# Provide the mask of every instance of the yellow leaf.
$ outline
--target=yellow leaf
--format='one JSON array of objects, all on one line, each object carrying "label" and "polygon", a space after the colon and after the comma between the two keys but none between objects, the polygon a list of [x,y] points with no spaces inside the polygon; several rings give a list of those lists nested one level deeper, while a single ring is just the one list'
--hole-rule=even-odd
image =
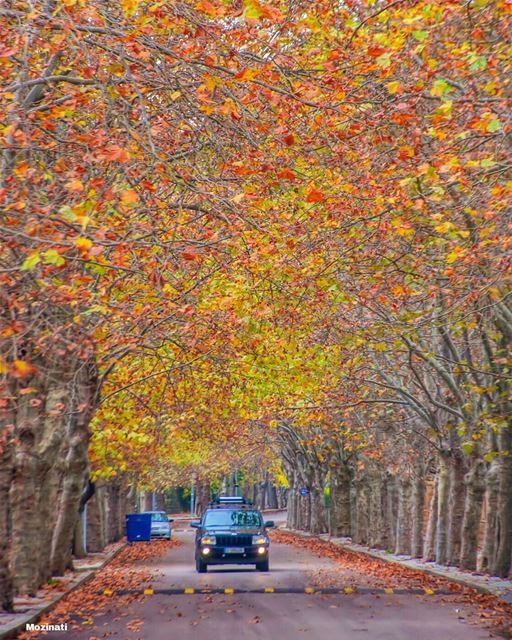
[{"label": "yellow leaf", "polygon": [[392,94],[396,94],[401,87],[401,83],[398,81],[392,81],[387,84],[387,88],[389,93]]},{"label": "yellow leaf", "polygon": [[446,256],[446,262],[447,264],[451,264],[453,263],[459,258],[461,251],[459,248],[456,248]]},{"label": "yellow leaf", "polygon": [[74,179],[66,183],[65,186],[68,191],[76,192],[80,192],[84,190],[84,187],[82,182],[78,179]]},{"label": "yellow leaf", "polygon": [[77,238],[74,242],[75,246],[82,251],[87,251],[91,248],[92,244],[91,240],[87,238]]}]

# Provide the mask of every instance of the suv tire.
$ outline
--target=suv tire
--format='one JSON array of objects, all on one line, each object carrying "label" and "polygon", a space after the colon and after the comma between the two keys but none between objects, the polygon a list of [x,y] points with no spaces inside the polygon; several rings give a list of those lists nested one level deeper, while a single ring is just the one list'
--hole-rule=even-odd
[{"label": "suv tire", "polygon": [[203,562],[200,558],[196,558],[196,571],[199,573],[206,573],[207,571],[207,563]]},{"label": "suv tire", "polygon": [[269,570],[269,561],[267,558],[266,560],[262,562],[256,563],[256,569],[259,571],[263,571],[268,572]]}]

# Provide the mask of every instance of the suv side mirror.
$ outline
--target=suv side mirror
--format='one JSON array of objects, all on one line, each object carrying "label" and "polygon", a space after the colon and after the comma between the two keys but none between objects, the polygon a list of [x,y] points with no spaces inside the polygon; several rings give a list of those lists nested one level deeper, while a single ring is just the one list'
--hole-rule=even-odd
[{"label": "suv side mirror", "polygon": [[170,518],[168,518],[169,523],[175,522],[174,521],[174,519]]},{"label": "suv side mirror", "polygon": [[274,521],[266,521],[264,524],[265,528],[270,528],[275,527],[275,525]]},{"label": "suv side mirror", "polygon": [[196,522],[190,522],[190,526],[193,528],[199,528],[200,526],[200,522],[198,521],[194,521]]}]

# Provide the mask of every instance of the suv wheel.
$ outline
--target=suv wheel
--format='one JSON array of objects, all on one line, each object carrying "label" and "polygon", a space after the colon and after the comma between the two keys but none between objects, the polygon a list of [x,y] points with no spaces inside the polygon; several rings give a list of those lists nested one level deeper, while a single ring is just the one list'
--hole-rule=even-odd
[{"label": "suv wheel", "polygon": [[259,571],[263,571],[268,572],[269,570],[269,562],[268,557],[266,560],[262,562],[256,563],[256,569]]},{"label": "suv wheel", "polygon": [[196,569],[198,573],[206,573],[207,571],[207,564],[204,562],[199,558],[197,558],[196,561]]}]

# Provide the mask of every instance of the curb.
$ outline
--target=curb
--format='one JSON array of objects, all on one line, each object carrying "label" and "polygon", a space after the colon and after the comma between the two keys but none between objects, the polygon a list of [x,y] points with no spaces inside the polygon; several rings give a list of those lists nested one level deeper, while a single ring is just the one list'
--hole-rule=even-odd
[{"label": "curb", "polygon": [[456,583],[475,590],[482,594],[495,596],[501,601],[509,605],[511,604],[511,599],[512,591],[505,592],[502,590],[494,589],[468,578],[453,575],[447,572],[426,566],[412,566],[406,561],[402,561],[382,555],[378,552],[367,549],[356,548],[348,544],[336,541],[320,535],[315,535],[283,527],[278,530],[293,535],[300,538],[309,539],[316,539],[333,544],[349,552],[365,555],[388,563],[395,564],[414,571],[420,571],[438,577],[443,578],[450,582]]},{"label": "curb", "polygon": [[83,575],[76,578],[76,580],[70,583],[70,587],[65,592],[61,593],[48,603],[22,620],[14,622],[4,630],[0,630],[0,640],[6,640],[14,637],[18,634],[26,630],[26,624],[35,623],[65,597],[92,579],[96,574],[96,572],[100,570],[114,559],[129,543],[125,542],[116,549],[108,556],[104,560],[99,567],[92,569]]}]

